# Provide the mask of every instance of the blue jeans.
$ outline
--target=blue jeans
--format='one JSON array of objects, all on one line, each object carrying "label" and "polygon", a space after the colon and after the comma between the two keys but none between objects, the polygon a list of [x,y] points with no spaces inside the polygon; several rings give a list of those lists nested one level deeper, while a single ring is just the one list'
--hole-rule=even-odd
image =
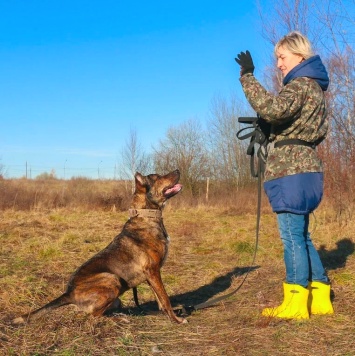
[{"label": "blue jeans", "polygon": [[319,255],[312,242],[308,231],[309,221],[309,214],[301,215],[286,212],[277,214],[278,224],[281,238],[284,248],[284,259],[286,270],[286,282],[290,284],[295,284],[300,285],[306,288],[311,280],[325,283],[330,283],[321,261]]}]

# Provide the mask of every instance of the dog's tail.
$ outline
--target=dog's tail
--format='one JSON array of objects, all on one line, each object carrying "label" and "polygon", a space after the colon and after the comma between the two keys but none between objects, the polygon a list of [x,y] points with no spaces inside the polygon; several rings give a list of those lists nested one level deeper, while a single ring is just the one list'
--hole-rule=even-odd
[{"label": "dog's tail", "polygon": [[35,319],[46,313],[51,310],[61,307],[65,305],[72,304],[72,300],[70,294],[66,292],[60,296],[42,307],[31,312],[16,318],[12,320],[12,324],[17,325],[24,324],[29,322],[33,319]]}]

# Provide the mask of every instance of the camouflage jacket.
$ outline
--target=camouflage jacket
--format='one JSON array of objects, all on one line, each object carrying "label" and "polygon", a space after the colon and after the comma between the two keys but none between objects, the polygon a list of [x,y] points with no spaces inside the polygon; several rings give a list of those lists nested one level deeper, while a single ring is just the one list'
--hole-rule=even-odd
[{"label": "camouflage jacket", "polygon": [[[282,140],[295,138],[310,142],[320,142],[325,138],[328,128],[328,124],[325,99],[324,94],[321,88],[315,80],[305,77],[297,77],[284,86],[277,96],[270,93],[262,86],[252,74],[246,74],[240,78],[244,92],[250,104],[257,113],[266,121],[271,124],[271,134],[270,138],[274,143]],[[316,150],[308,146],[296,145],[287,145],[275,148],[270,144],[266,165],[265,176],[265,181],[299,173],[314,172],[322,172],[322,163],[317,154]]]}]

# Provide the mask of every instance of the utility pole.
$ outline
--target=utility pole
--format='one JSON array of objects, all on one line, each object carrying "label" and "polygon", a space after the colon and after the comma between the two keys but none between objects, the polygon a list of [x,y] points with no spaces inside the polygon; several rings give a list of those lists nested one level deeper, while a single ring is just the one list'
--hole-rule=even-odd
[{"label": "utility pole", "polygon": [[102,162],[102,160],[101,160],[98,165],[98,179],[100,179],[100,165]]},{"label": "utility pole", "polygon": [[66,177],[66,164],[67,160],[66,158],[64,165],[64,181]]}]

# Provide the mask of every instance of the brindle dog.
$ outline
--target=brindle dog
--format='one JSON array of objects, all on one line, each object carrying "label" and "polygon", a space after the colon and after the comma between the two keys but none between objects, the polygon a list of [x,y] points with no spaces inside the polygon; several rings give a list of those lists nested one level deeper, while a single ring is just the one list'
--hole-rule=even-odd
[{"label": "brindle dog", "polygon": [[168,252],[169,238],[163,223],[162,210],[167,200],[175,195],[182,189],[182,185],[178,183],[180,176],[180,172],[176,170],[163,176],[156,174],[144,176],[137,172],[135,176],[135,190],[130,211],[130,218],[125,224],[122,231],[109,245],[86,262],[73,273],[70,279],[65,293],[42,307],[14,320],[15,324],[24,323],[53,309],[70,304],[76,305],[81,310],[99,316],[112,312],[120,306],[119,296],[129,289],[133,288],[146,281],[153,291],[160,309],[166,313],[170,320],[179,323],[188,322],[183,318],[176,316],[172,308],[169,298],[162,282],[160,271]]}]

